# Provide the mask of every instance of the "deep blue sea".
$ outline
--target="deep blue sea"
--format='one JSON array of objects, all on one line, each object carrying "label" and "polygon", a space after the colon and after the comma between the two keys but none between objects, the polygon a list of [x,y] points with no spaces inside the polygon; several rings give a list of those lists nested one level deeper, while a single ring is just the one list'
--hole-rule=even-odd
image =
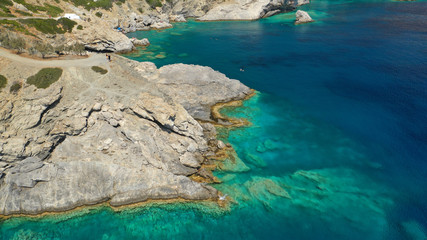
[{"label": "deep blue sea", "polygon": [[295,13],[288,13],[257,21],[207,22],[176,23],[172,29],[131,33],[128,37],[149,38],[151,46],[124,56],[141,61],[152,61],[159,67],[176,62],[209,66],[233,79],[237,79],[257,91],[257,95],[244,103],[243,107],[222,109],[223,113],[233,117],[246,118],[251,122],[250,126],[232,129],[218,128],[219,138],[232,144],[236,150],[238,158],[221,163],[223,170],[215,173],[223,182],[214,186],[232,198],[229,209],[222,209],[205,203],[158,204],[115,212],[107,207],[82,210],[69,214],[55,215],[36,219],[14,218],[0,222],[0,239],[291,239],[404,239],[427,240],[427,2],[361,1],[313,0],[311,4],[300,7],[311,15],[316,22],[297,26],[293,24]]}]

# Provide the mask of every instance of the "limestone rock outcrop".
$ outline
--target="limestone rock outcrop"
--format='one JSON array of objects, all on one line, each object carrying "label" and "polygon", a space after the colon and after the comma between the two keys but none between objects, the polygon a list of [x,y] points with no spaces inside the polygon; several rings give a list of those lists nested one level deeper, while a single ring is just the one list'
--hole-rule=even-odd
[{"label": "limestone rock outcrop", "polygon": [[169,16],[169,20],[173,22],[186,22],[186,20],[184,16],[185,15],[179,14],[177,15],[171,15]]},{"label": "limestone rock outcrop", "polygon": [[127,52],[133,50],[134,46],[131,41],[127,36],[122,33],[112,29],[108,23],[103,21],[98,21],[93,23],[85,25],[84,29],[79,31],[76,35],[78,41],[84,43],[86,49],[93,51],[102,52]]},{"label": "limestone rock outcrop", "polygon": [[[226,102],[236,99],[240,99],[250,93],[250,89],[242,84],[237,80],[230,80],[225,75],[210,68],[201,66],[180,64],[174,64],[165,66],[159,69],[159,79],[156,81],[160,90],[172,97],[175,101],[179,103],[194,117],[198,119],[207,121],[210,119],[211,107],[218,102]],[[204,87],[209,85],[209,88]]]},{"label": "limestone rock outcrop", "polygon": [[[141,63],[115,56],[113,64],[105,63],[101,66],[109,71],[104,75],[94,72],[90,66],[64,66],[62,78],[46,89],[39,89],[24,83],[22,88],[16,95],[4,90],[0,91],[0,215],[24,214],[36,214],[49,211],[64,211],[80,206],[108,201],[113,207],[153,199],[175,199],[204,200],[217,198],[217,190],[211,186],[191,180],[190,175],[200,172],[201,166],[213,153],[208,141],[215,146],[223,146],[213,136],[214,128],[208,123],[201,124],[194,118],[209,119],[210,104],[244,97],[249,89],[236,80],[230,80],[226,76],[207,67],[179,64],[157,68],[153,63]],[[16,76],[24,79],[40,69],[17,62],[5,61],[0,68],[1,74],[26,67],[29,71]]]},{"label": "limestone rock outcrop", "polygon": [[309,15],[307,12],[300,10],[299,9],[296,13],[296,19],[295,24],[301,24],[305,23],[314,22],[314,21]]},{"label": "limestone rock outcrop", "polygon": [[283,11],[293,9],[293,5],[290,1],[284,0],[262,0],[258,1],[244,0],[238,0],[231,2],[226,2],[219,4],[215,6],[211,9],[203,16],[197,19],[203,21],[228,20],[254,20],[267,17],[283,12]]},{"label": "limestone rock outcrop", "polygon": [[119,26],[124,32],[130,32],[147,30],[154,29],[159,29],[170,28],[173,26],[169,23],[169,19],[168,16],[164,14],[158,15],[152,15],[154,14],[146,15],[138,15],[134,13],[133,13],[128,16],[127,16],[120,21]]}]

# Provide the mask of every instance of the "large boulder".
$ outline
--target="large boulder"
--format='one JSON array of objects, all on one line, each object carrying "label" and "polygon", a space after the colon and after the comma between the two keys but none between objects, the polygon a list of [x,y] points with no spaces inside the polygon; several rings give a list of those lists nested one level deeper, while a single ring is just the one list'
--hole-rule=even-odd
[{"label": "large boulder", "polygon": [[150,45],[150,43],[148,39],[146,38],[141,39],[131,38],[131,40],[134,46],[146,46]]},{"label": "large boulder", "polygon": [[296,5],[297,3],[297,6],[305,5],[310,3],[310,0],[297,0]]},{"label": "large boulder", "polygon": [[301,24],[305,23],[314,22],[314,21],[309,15],[307,12],[300,10],[299,9],[296,13],[296,19],[295,24]]}]

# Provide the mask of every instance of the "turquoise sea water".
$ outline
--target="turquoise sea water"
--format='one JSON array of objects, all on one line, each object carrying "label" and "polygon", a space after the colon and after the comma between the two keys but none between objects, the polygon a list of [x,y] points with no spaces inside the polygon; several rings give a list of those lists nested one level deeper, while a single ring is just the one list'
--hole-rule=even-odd
[{"label": "turquoise sea water", "polygon": [[141,61],[154,61],[158,67],[179,62],[209,66],[257,90],[258,94],[238,108],[226,108],[221,111],[229,116],[246,118],[253,122],[251,126],[229,130],[218,129],[220,139],[233,144],[239,159],[224,162],[224,170],[215,173],[224,183],[214,186],[232,198],[229,212],[211,205],[191,203],[157,205],[114,212],[108,208],[100,208],[38,219],[15,218],[0,222],[0,239],[259,239],[426,239],[427,217],[427,2],[353,1],[337,1],[315,0],[310,5],[301,7],[309,12],[316,23],[293,26],[294,13],[283,14],[258,21],[246,22],[176,23],[173,29],[131,33],[129,37],[148,37],[151,43],[148,48],[125,56]]}]

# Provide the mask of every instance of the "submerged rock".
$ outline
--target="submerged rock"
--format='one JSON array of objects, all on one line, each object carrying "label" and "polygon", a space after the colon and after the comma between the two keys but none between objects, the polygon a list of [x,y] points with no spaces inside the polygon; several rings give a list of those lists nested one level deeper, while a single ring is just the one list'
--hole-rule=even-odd
[{"label": "submerged rock", "polygon": [[296,19],[295,24],[301,24],[305,23],[314,22],[314,20],[310,17],[308,13],[304,11],[298,10],[296,13]]}]

